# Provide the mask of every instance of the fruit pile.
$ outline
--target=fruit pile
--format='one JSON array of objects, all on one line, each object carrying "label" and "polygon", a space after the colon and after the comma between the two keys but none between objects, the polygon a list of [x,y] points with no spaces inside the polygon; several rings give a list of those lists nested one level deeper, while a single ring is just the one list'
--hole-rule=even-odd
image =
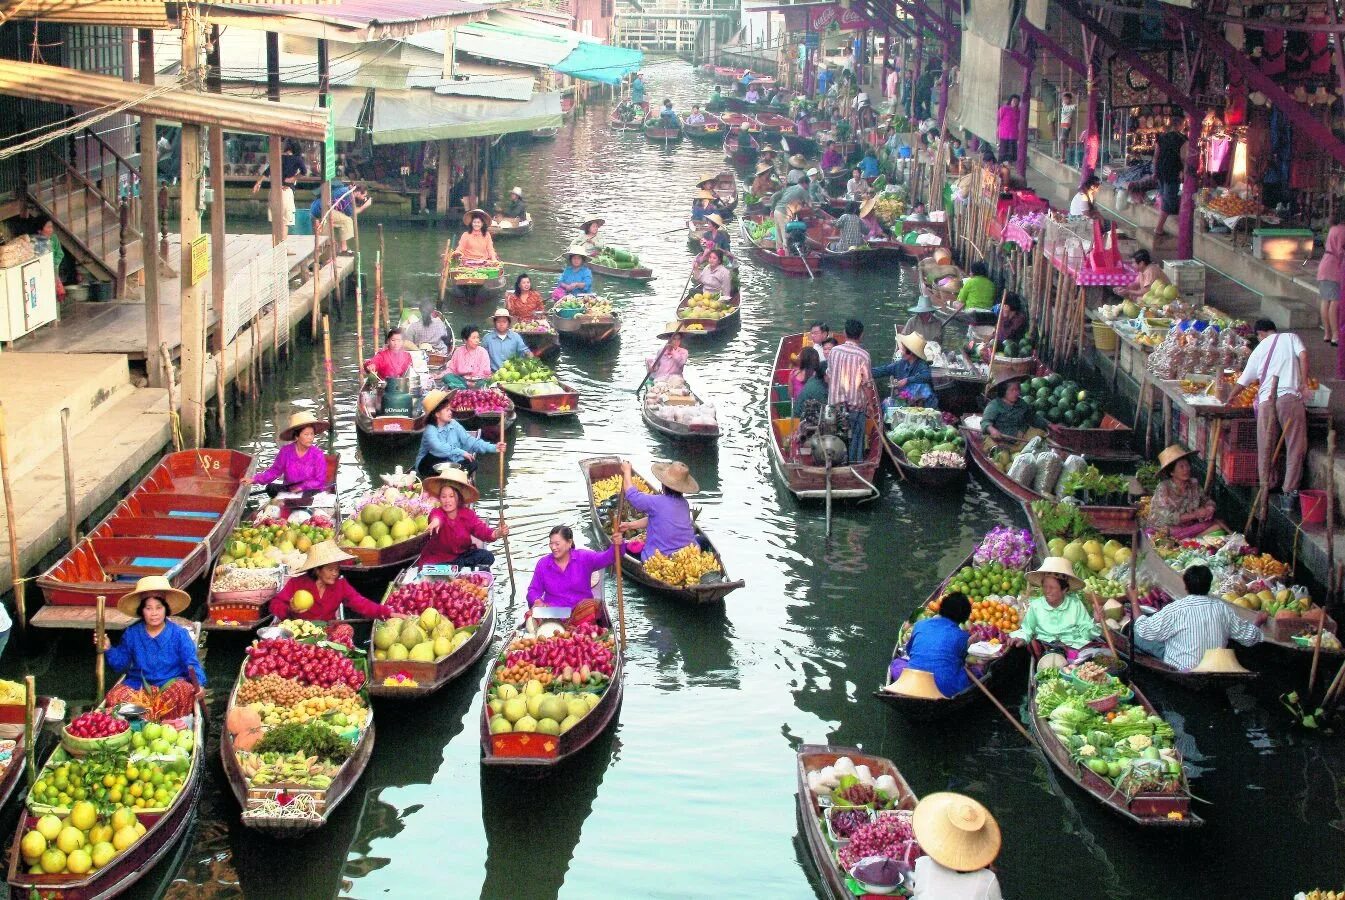
[{"label": "fruit pile", "polygon": [[521,688],[513,682],[497,682],[488,690],[487,705],[490,712],[489,729],[492,735],[514,732],[558,735],[567,732],[593,709],[601,699],[600,691],[606,685],[595,685],[595,689],[563,696],[548,692],[546,684],[541,679],[532,679],[521,683]]},{"label": "fruit pile", "polygon": [[298,751],[286,754],[275,752],[256,753],[244,751],[238,754],[239,767],[252,786],[259,787],[277,784],[293,785],[325,790],[340,769],[340,764],[330,760],[306,755]]},{"label": "fruit pile", "polygon": [[243,705],[266,704],[281,706],[292,706],[314,697],[332,697],[338,699],[356,697],[356,692],[343,683],[326,688],[312,685],[306,686],[293,679],[274,674],[269,674],[256,678],[249,678],[239,684],[236,694],[236,702]]},{"label": "fruit pile", "polygon": [[714,572],[722,572],[722,568],[714,554],[703,550],[697,545],[688,545],[666,556],[660,551],[656,551],[644,563],[645,570],[649,575],[675,587],[688,587],[698,584],[704,575]]},{"label": "fruit pile", "polygon": [[1073,381],[1063,379],[1057,372],[1043,377],[1032,378],[1023,383],[1022,396],[1033,408],[1050,422],[1076,428],[1098,428],[1105,411],[1100,403],[1090,400],[1088,393]]},{"label": "fruit pile", "polygon": [[157,812],[168,807],[181,790],[190,766],[196,743],[192,730],[179,730],[168,724],[146,723],[124,747],[93,752],[85,757],[70,757],[63,748],[56,751],[41,770],[28,795],[27,804],[30,812],[66,814],[79,802],[89,801],[104,809],[120,807]]},{"label": "fruit pile", "polygon": [[[622,492],[622,475],[614,475],[594,482],[592,486],[593,498],[596,503],[601,504]],[[638,473],[632,473],[632,484],[642,493],[650,494],[655,493],[648,483]]]},{"label": "fruit pile", "polygon": [[554,328],[544,319],[527,319],[518,321],[513,325],[515,331],[528,334],[533,333],[554,333]]},{"label": "fruit pile", "polygon": [[1007,339],[999,343],[995,351],[997,356],[1004,358],[1020,359],[1033,356],[1035,349],[1034,343],[1030,336],[1026,335],[1019,340]]},{"label": "fruit pile", "polygon": [[506,669],[524,662],[537,668],[551,670],[553,680],[567,668],[574,672],[589,672],[581,679],[587,682],[594,672],[607,677],[612,676],[615,658],[614,639],[606,629],[593,630],[577,628],[572,631],[561,631],[549,637],[520,637],[511,642],[505,651],[504,660]]},{"label": "fruit pile", "polygon": [[719,293],[711,293],[701,292],[692,296],[685,306],[678,311],[678,318],[683,319],[719,319],[729,314],[734,309],[733,305],[721,299]]},{"label": "fruit pile", "polygon": [[1061,538],[1054,538],[1047,542],[1051,555],[1063,557],[1075,566],[1076,573],[1085,578],[1110,570],[1115,566],[1128,564],[1132,558],[1130,548],[1113,539],[1109,539],[1104,543],[1095,538],[1066,542]]},{"label": "fruit pile", "polygon": [[244,676],[249,679],[274,674],[297,681],[301,686],[319,686],[327,689],[341,683],[357,691],[363,687],[366,675],[356,667],[349,656],[331,648],[282,638],[254,642],[246,651],[248,660],[244,668]]},{"label": "fruit pile", "polygon": [[477,622],[460,629],[448,618],[443,616],[433,607],[428,607],[416,617],[395,617],[378,624],[373,631],[374,659],[378,661],[391,661],[436,662],[455,652],[468,641],[475,632],[480,619],[478,614]]},{"label": "fruit pile", "polygon": [[535,357],[525,356],[507,359],[492,376],[490,380],[498,384],[539,384],[557,381],[554,372]]},{"label": "fruit pile", "polygon": [[1020,608],[1011,598],[1001,599],[988,598],[973,603],[970,621],[973,625],[984,624],[993,626],[1003,633],[1012,632],[1020,626],[1022,614]]},{"label": "fruit pile", "polygon": [[505,394],[497,389],[489,388],[487,389],[462,389],[454,391],[451,396],[451,406],[455,413],[497,414],[512,409],[512,403]]},{"label": "fruit pile", "polygon": [[93,802],[83,801],[76,803],[65,821],[50,813],[30,821],[20,843],[22,862],[29,875],[68,875],[82,877],[105,867],[134,844],[147,832],[132,810],[123,807],[117,809],[105,818],[100,816]]},{"label": "fruit pile", "polygon": [[485,612],[488,589],[478,576],[466,576],[447,581],[423,581],[396,585],[383,602],[394,612],[406,616],[419,616],[427,610],[434,610],[448,620],[454,628],[460,629],[479,625]]},{"label": "fruit pile", "polygon": [[370,549],[381,549],[413,538],[425,531],[429,523],[428,515],[435,504],[434,500],[414,491],[385,487],[358,501],[355,514],[342,524],[340,546],[344,548],[355,547]]},{"label": "fruit pile", "polygon": [[1085,591],[1104,600],[1119,598],[1125,596],[1127,589],[1126,585],[1119,580],[1098,575],[1091,575],[1085,579]]},{"label": "fruit pile", "polygon": [[288,631],[293,638],[298,639],[312,638],[325,639],[327,633],[324,623],[300,619],[286,619],[278,622],[278,627]]},{"label": "fruit pile", "polygon": [[450,277],[455,281],[476,280],[489,280],[499,277],[501,270],[497,267],[467,267],[450,267],[449,272]]},{"label": "fruit pile", "polygon": [[294,705],[282,705],[261,702],[248,704],[260,717],[264,726],[279,725],[289,723],[302,723],[325,717],[325,721],[338,729],[361,724],[367,719],[367,707],[358,695],[339,697],[329,694],[322,694],[301,701]]},{"label": "fruit pile", "polygon": [[769,238],[773,239],[774,221],[769,218],[764,218],[759,221],[746,223],[751,238],[756,242],[760,242]]},{"label": "fruit pile", "polygon": [[273,571],[259,570],[236,567],[247,562],[243,561],[239,564],[218,566],[211,583],[211,591],[216,593],[229,592],[247,592],[267,590],[278,590],[278,580]]},{"label": "fruit pile", "polygon": [[1262,578],[1283,577],[1289,573],[1289,566],[1268,553],[1249,554],[1238,559],[1242,570]]},{"label": "fruit pile", "polygon": [[1022,594],[1026,586],[1026,578],[1023,571],[1008,567],[998,562],[991,562],[984,565],[964,568],[955,573],[946,588],[946,592],[960,592],[966,595],[973,603],[994,596],[1017,596]]},{"label": "fruit pile", "polygon": [[130,726],[128,721],[124,719],[99,710],[93,710],[80,715],[71,721],[65,730],[72,736],[84,739],[92,739],[112,737],[128,730]]},{"label": "fruit pile", "polygon": [[1265,214],[1265,207],[1253,200],[1242,198],[1232,193],[1226,193],[1219,196],[1213,197],[1205,203],[1205,208],[1224,218],[1255,216]]},{"label": "fruit pile", "polygon": [[901,219],[906,214],[906,202],[898,197],[890,195],[880,195],[875,204],[875,212],[878,219],[884,225],[891,225]]},{"label": "fruit pile", "polygon": [[[294,561],[299,564],[313,544],[332,538],[335,525],[326,516],[315,515],[301,524],[292,524],[280,519],[271,519],[237,527],[230,533],[218,566],[231,566],[239,568],[272,568],[281,562]],[[246,590],[250,588],[216,587],[215,590]]]}]

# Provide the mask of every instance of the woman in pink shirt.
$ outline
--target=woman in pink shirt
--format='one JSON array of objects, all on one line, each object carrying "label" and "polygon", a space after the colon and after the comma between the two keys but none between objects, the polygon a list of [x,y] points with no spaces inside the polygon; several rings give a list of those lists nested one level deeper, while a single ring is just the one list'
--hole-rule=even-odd
[{"label": "woman in pink shirt", "polygon": [[550,554],[537,562],[527,593],[527,600],[530,608],[540,603],[547,607],[572,609],[577,604],[594,596],[593,574],[613,565],[620,543],[616,544],[604,551],[593,551],[575,548],[572,529],[563,525],[552,528],[549,538]]},{"label": "woman in pink shirt", "polygon": [[1000,162],[1016,160],[1018,155],[1018,135],[1020,98],[1018,94],[1012,94],[1004,105],[999,108],[997,115],[998,158]]},{"label": "woman in pink shirt", "polygon": [[480,329],[473,325],[466,325],[461,331],[463,343],[454,350],[447,365],[447,371],[465,378],[480,380],[489,378],[492,373],[488,352],[481,345]]},{"label": "woman in pink shirt", "polygon": [[1324,342],[1336,345],[1338,329],[1338,305],[1342,267],[1342,258],[1345,254],[1345,224],[1335,224],[1329,229],[1325,242],[1325,249],[1317,270],[1317,278],[1319,290],[1319,307],[1324,338]]},{"label": "woman in pink shirt", "polygon": [[387,332],[385,346],[365,363],[365,369],[383,379],[406,377],[412,365],[412,356],[403,349],[403,336],[400,328],[393,328]]},{"label": "woman in pink shirt", "polygon": [[658,381],[676,375],[682,375],[690,352],[681,346],[682,336],[678,328],[680,323],[670,323],[669,330],[657,336],[667,341],[666,347],[660,356],[647,359],[646,365],[650,372],[650,381]]},{"label": "woman in pink shirt", "polygon": [[444,474],[424,480],[424,492],[439,501],[439,506],[430,513],[428,530],[429,538],[418,559],[417,565],[440,564],[486,568],[494,563],[494,554],[473,544],[473,538],[485,542],[499,539],[509,534],[509,527],[503,523],[493,530],[468,506],[479,499],[479,492],[468,480],[466,473],[453,469],[445,469]]},{"label": "woman in pink shirt", "polygon": [[318,492],[327,488],[327,461],[322,451],[314,445],[317,436],[329,431],[330,423],[318,419],[309,412],[299,412],[291,416],[288,427],[278,433],[281,441],[291,441],[282,447],[272,465],[267,469],[244,481],[267,486],[266,491],[272,498],[283,491]]}]

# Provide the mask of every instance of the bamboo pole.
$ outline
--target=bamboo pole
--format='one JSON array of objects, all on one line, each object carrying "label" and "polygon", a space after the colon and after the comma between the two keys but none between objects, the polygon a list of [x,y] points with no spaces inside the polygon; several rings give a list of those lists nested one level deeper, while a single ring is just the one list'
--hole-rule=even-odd
[{"label": "bamboo pole", "polygon": [[[498,460],[498,475],[500,496],[498,521],[501,530],[505,524],[506,476],[506,466],[505,451],[497,452]],[[503,540],[511,588],[511,599],[516,590],[515,572],[508,535],[504,535]],[[502,409],[499,413],[499,439],[501,443],[505,442],[506,412]]]},{"label": "bamboo pole", "polygon": [[63,407],[60,412],[63,467],[63,473],[65,488],[66,510],[68,531],[67,535],[72,549],[78,541],[75,489],[70,447],[69,418],[70,411],[69,407]]},{"label": "bamboo pole", "polygon": [[3,403],[0,403],[0,482],[2,482],[11,565],[11,576],[17,614],[21,633],[25,631],[27,623],[25,589],[25,582],[22,576],[23,571],[18,547],[17,516],[11,485],[8,446],[7,425]]},{"label": "bamboo pole", "polygon": [[313,285],[313,306],[311,312],[311,331],[310,338],[315,343],[318,336],[318,325],[321,304],[320,299],[319,284],[322,268],[320,239],[321,235],[321,222],[315,223],[314,236],[314,261],[312,269]]},{"label": "bamboo pole", "polygon": [[[329,422],[335,422],[333,382],[333,368],[329,317],[324,314],[322,318],[324,357],[325,389]],[[330,432],[334,434],[334,427]]]},{"label": "bamboo pole", "polygon": [[357,274],[355,290],[357,357],[360,369],[364,364],[363,307],[362,277],[360,273],[361,265],[358,249],[356,259],[356,268]]},{"label": "bamboo pole", "polygon": [[175,383],[176,379],[174,367],[166,343],[160,343],[160,351],[163,362],[164,381],[168,392],[170,428],[172,441],[175,451],[179,451],[183,449],[181,440]]},{"label": "bamboo pole", "polygon": [[[376,255],[375,268],[375,289],[371,321],[370,345],[371,350],[379,346],[377,325],[378,308],[383,289],[383,277],[382,250],[380,249]],[[380,245],[381,241],[382,226],[380,224]],[[361,354],[361,367],[365,358]]]},{"label": "bamboo pole", "polygon": [[1034,737],[1029,733],[1019,720],[1010,713],[1003,705],[975,675],[968,666],[964,668],[973,683],[990,699],[993,704],[1029,743],[1040,752],[1041,749]]},{"label": "bamboo pole", "polygon": [[1323,633],[1325,626],[1325,608],[1333,599],[1332,589],[1334,577],[1334,555],[1333,551],[1334,533],[1334,474],[1335,432],[1333,425],[1329,427],[1327,438],[1328,464],[1328,482],[1329,488],[1326,499],[1328,506],[1327,512],[1326,533],[1328,560],[1328,576],[1327,595],[1321,608],[1322,615],[1318,620],[1314,643],[1307,690],[1307,696],[1311,696],[1316,682],[1319,667]]},{"label": "bamboo pole", "polygon": [[97,650],[95,662],[96,697],[98,703],[102,703],[105,693],[105,654],[103,648],[106,635],[105,619],[106,595],[98,595],[96,601],[95,644]]},{"label": "bamboo pole", "polygon": [[612,543],[617,548],[614,552],[614,567],[621,647],[623,658],[626,648],[626,619],[624,609],[624,593],[622,571],[622,559],[624,552],[622,545],[623,540],[621,530],[621,507],[623,501],[619,499],[614,508]]},{"label": "bamboo pole", "polygon": [[31,786],[36,780],[37,769],[36,764],[36,748],[35,717],[36,701],[35,678],[31,675],[26,675],[24,680],[25,684],[25,727],[24,734],[25,738],[24,755],[28,781]]}]

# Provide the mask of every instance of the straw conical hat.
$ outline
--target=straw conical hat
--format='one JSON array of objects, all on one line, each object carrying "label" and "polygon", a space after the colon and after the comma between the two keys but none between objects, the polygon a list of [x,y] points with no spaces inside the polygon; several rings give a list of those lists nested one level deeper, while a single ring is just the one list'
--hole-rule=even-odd
[{"label": "straw conical hat", "polygon": [[908,667],[902,671],[896,681],[886,686],[885,690],[895,694],[916,698],[934,700],[947,699],[938,689],[932,673]]},{"label": "straw conical hat", "polygon": [[759,176],[765,174],[774,173],[774,166],[770,164],[761,164],[754,173],[754,175]]},{"label": "straw conical hat", "polygon": [[304,427],[312,426],[316,435],[325,434],[330,428],[330,423],[325,420],[319,419],[310,412],[302,411],[291,415],[287,427],[278,433],[278,437],[283,441],[292,441]]},{"label": "straw conical hat", "polygon": [[427,416],[433,417],[439,408],[452,397],[450,391],[440,390],[432,390],[423,398],[422,403],[424,409]]},{"label": "straw conical hat", "polygon": [[1158,457],[1159,468],[1156,476],[1161,479],[1169,474],[1173,465],[1180,459],[1193,455],[1196,451],[1183,448],[1180,444],[1174,443],[1163,450]]},{"label": "straw conical hat", "polygon": [[691,475],[687,466],[678,460],[670,463],[656,463],[651,466],[652,476],[666,487],[683,494],[693,494],[699,491],[699,485]]},{"label": "straw conical hat", "polygon": [[996,373],[994,380],[993,386],[997,388],[1002,385],[1013,382],[1017,382],[1026,380],[1032,376],[1010,370],[1001,370]]},{"label": "straw conical hat", "polygon": [[1205,650],[1201,660],[1190,672],[1195,673],[1245,673],[1250,671],[1240,664],[1234,651],[1228,648],[1210,648]]},{"label": "straw conical hat", "polygon": [[440,475],[426,479],[423,483],[423,490],[432,498],[438,499],[444,485],[451,485],[457,490],[464,504],[473,504],[479,499],[479,492],[474,485],[470,482],[466,473],[455,467],[445,466],[439,469]]},{"label": "straw conical hat", "polygon": [[589,226],[596,222],[600,227],[605,223],[605,219],[595,217],[584,221],[579,226],[581,231],[587,231]]},{"label": "straw conical hat", "polygon": [[659,339],[666,340],[676,334],[680,334],[684,333],[685,323],[681,321],[670,322],[665,325],[665,330],[655,336]]},{"label": "straw conical hat", "polygon": [[796,168],[804,168],[807,164],[806,158],[800,154],[793,154],[787,159],[790,165]]},{"label": "straw conical hat", "polygon": [[567,262],[569,257],[576,256],[580,256],[586,261],[591,260],[591,253],[582,245],[577,244],[567,249],[565,255]]},{"label": "straw conical hat", "polygon": [[355,558],[339,548],[334,540],[328,539],[313,545],[307,553],[304,561],[299,568],[300,571],[309,571],[330,564],[351,560]]},{"label": "straw conical hat", "polygon": [[961,872],[970,872],[985,868],[996,858],[1001,846],[1001,832],[996,820],[982,804],[972,798],[949,792],[929,794],[916,805],[911,823],[916,840],[927,855],[943,866]]},{"label": "straw conical hat", "polygon": [[714,223],[718,227],[724,227],[724,222],[721,216],[716,213],[712,213],[704,217],[706,221]]},{"label": "straw conical hat", "polygon": [[464,225],[469,226],[473,218],[481,217],[484,227],[489,228],[493,223],[493,219],[489,213],[479,208],[474,208],[465,213],[463,220]]},{"label": "straw conical hat", "polygon": [[712,185],[718,181],[718,174],[703,175],[695,184],[700,187],[708,183],[712,184]]},{"label": "straw conical hat", "polygon": [[877,200],[877,196],[871,196],[861,203],[859,213],[861,217],[866,217],[873,211],[876,206]]},{"label": "straw conical hat", "polygon": [[922,335],[915,333],[901,335],[896,339],[900,345],[911,352],[918,359],[925,359],[925,352],[926,342]]},{"label": "straw conical hat", "polygon": [[166,576],[152,575],[139,579],[134,590],[122,596],[117,602],[117,609],[124,614],[133,617],[137,616],[141,598],[149,594],[163,595],[171,616],[183,611],[190,604],[190,597],[186,592],[174,587]]},{"label": "straw conical hat", "polygon": [[1067,580],[1070,590],[1077,590],[1083,587],[1084,582],[1074,574],[1072,565],[1069,560],[1063,557],[1051,556],[1044,559],[1040,567],[1027,575],[1027,580],[1030,584],[1040,587],[1045,576],[1049,575],[1061,577]]}]

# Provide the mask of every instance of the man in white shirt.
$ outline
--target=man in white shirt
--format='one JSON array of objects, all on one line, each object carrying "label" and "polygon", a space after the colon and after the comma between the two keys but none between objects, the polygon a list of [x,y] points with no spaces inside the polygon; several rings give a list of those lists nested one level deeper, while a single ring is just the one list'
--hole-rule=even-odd
[{"label": "man in white shirt", "polygon": [[1259,340],[1238,380],[1239,387],[1246,387],[1256,380],[1260,382],[1257,398],[1258,471],[1260,483],[1269,491],[1276,487],[1277,472],[1272,459],[1282,429],[1284,436],[1285,476],[1282,484],[1286,503],[1291,503],[1300,483],[1307,446],[1305,399],[1309,393],[1307,352],[1300,338],[1292,332],[1279,333],[1270,319],[1260,319],[1253,326]]}]

